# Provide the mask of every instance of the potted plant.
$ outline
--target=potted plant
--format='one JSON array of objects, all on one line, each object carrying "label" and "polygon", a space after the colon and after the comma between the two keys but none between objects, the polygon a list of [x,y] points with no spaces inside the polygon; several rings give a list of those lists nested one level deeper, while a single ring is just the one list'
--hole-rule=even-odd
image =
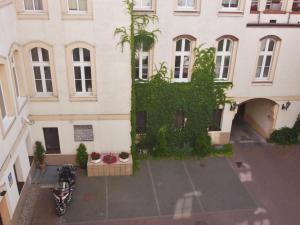
[{"label": "potted plant", "polygon": [[82,142],[77,149],[76,160],[76,161],[79,165],[81,168],[85,169],[87,165],[88,157],[88,155],[86,147]]},{"label": "potted plant", "polygon": [[129,158],[130,154],[126,152],[122,152],[118,155],[119,157],[119,161],[123,163],[125,163],[129,161]]},{"label": "potted plant", "polygon": [[91,155],[91,162],[97,164],[95,163],[100,163],[101,161],[101,157],[100,153],[94,152],[92,152]]},{"label": "potted plant", "polygon": [[117,161],[117,157],[113,154],[112,153],[105,155],[103,158],[103,162],[107,163],[108,164],[112,164],[116,162]]},{"label": "potted plant", "polygon": [[36,166],[42,170],[45,170],[46,166],[45,159],[46,155],[45,154],[46,152],[44,147],[40,141],[36,141],[35,145],[34,158],[36,165]]}]

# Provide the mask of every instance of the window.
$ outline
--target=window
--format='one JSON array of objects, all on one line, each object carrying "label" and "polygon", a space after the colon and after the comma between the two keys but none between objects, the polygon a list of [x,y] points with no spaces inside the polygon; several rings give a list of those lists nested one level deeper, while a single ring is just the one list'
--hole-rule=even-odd
[{"label": "window", "polygon": [[76,48],[72,50],[73,56],[73,68],[75,83],[75,87],[76,93],[83,93],[83,94],[92,92],[92,77],[91,72],[92,74],[91,67],[91,61],[90,52],[88,49],[84,48]]},{"label": "window", "polygon": [[211,124],[209,128],[209,131],[221,131],[221,123],[223,111],[223,109],[216,109],[218,110],[214,110],[212,118]]},{"label": "window", "polygon": [[177,8],[183,10],[188,10],[195,9],[196,7],[196,0],[177,0]]},{"label": "window", "polygon": [[146,133],[147,117],[147,112],[143,111],[139,111],[138,113],[137,111],[136,122],[136,128],[137,134],[144,134]]},{"label": "window", "polygon": [[11,67],[12,76],[14,84],[15,90],[15,92],[18,99],[20,96],[20,91],[18,79],[17,73],[17,69],[15,59],[15,57],[13,53],[10,59]]},{"label": "window", "polygon": [[265,10],[268,11],[281,11],[282,9],[283,0],[267,0]]},{"label": "window", "polygon": [[226,81],[229,77],[229,70],[231,59],[233,47],[233,41],[232,41],[229,39],[226,38],[219,41],[218,44],[216,55],[216,68],[215,66],[216,79],[226,79]]},{"label": "window", "polygon": [[226,9],[238,9],[239,5],[239,0],[222,0],[222,7]]},{"label": "window", "polygon": [[300,12],[300,0],[294,0],[292,7],[292,12]]},{"label": "window", "polygon": [[174,80],[177,81],[181,81],[185,82],[188,81],[190,71],[191,57],[191,40],[190,40],[186,38],[182,38],[176,41],[175,55],[174,74]]},{"label": "window", "polygon": [[183,110],[178,110],[176,111],[175,122],[175,127],[176,129],[180,129],[184,128],[186,119],[185,116],[185,114]]},{"label": "window", "polygon": [[68,7],[69,11],[79,12],[83,11],[83,12],[87,11],[87,0],[68,0]]},{"label": "window", "polygon": [[143,48],[140,48],[137,53],[136,62],[136,79],[148,79],[149,73],[149,59],[150,54],[149,50],[147,53]]},{"label": "window", "polygon": [[24,0],[24,9],[30,11],[39,11],[43,10],[43,1],[41,0]]},{"label": "window", "polygon": [[277,43],[275,39],[271,38],[266,38],[261,41],[261,45],[260,50],[258,61],[256,73],[256,79],[259,80],[269,80],[272,67],[272,64],[274,64],[274,52],[277,47]]},{"label": "window", "polygon": [[90,141],[94,141],[93,128],[93,126],[91,125],[74,125],[74,140],[75,142]]},{"label": "window", "polygon": [[1,115],[2,119],[6,118],[7,114],[7,110],[6,109],[4,97],[2,89],[2,85],[0,81],[0,105]]},{"label": "window", "polygon": [[134,3],[134,9],[137,10],[152,10],[152,0],[135,0]]},{"label": "window", "polygon": [[256,12],[258,12],[258,0],[252,0],[251,2],[251,6],[250,11],[251,13]]},{"label": "window", "polygon": [[49,60],[49,55],[48,50],[38,47],[34,47],[36,48],[31,49],[31,57],[33,69],[33,73],[35,82],[36,92],[40,94],[52,94],[53,90],[52,82],[50,65]]}]

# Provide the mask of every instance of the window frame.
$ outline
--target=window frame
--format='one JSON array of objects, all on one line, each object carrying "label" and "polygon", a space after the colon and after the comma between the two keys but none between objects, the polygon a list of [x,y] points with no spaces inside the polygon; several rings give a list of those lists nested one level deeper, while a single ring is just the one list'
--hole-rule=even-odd
[{"label": "window frame", "polygon": [[[33,19],[48,20],[49,18],[48,4],[48,0],[41,0],[42,2],[43,9],[41,10],[25,10],[25,1],[23,0],[14,0],[18,19],[27,19],[31,20]],[[33,1],[35,0],[31,0]]]},{"label": "window frame", "polygon": [[93,0],[86,0],[87,8],[87,10],[86,11],[76,10],[69,10],[69,1],[67,0],[61,0],[62,18],[64,20],[93,20],[94,17],[93,12]]},{"label": "window frame", "polygon": [[[134,3],[133,10],[136,11],[153,11],[154,7],[154,1],[156,0],[150,0],[151,2],[151,6],[149,7],[145,7],[141,4],[141,7],[136,7]],[[144,1],[147,1],[145,0],[133,0],[135,1],[139,1],[141,3]]]},{"label": "window frame", "polygon": [[0,79],[2,94],[3,102],[5,107],[6,115],[2,117],[2,113],[0,109],[0,113],[1,115],[0,118],[0,126],[3,136],[5,137],[9,131],[13,124],[15,120],[15,112],[16,114],[15,106],[12,93],[13,93],[12,86],[12,82],[11,77],[9,73],[8,66],[8,62],[7,58],[3,57],[0,54]]},{"label": "window frame", "polygon": [[[142,46],[142,48],[138,49],[136,53],[136,61],[138,60],[138,66],[136,62],[135,64],[135,70],[139,69],[139,71],[140,72],[136,73],[136,80],[148,80],[151,78],[152,72],[152,66],[153,58],[152,60],[153,54],[153,49],[154,47],[148,51],[144,51]],[[143,61],[143,56],[148,56],[148,64],[147,78],[143,78],[143,68],[144,70]]]},{"label": "window frame", "polygon": [[[43,52],[42,54],[43,49],[46,51],[47,51],[49,57],[49,51],[46,49],[40,47],[35,47],[30,50],[31,52],[31,60],[33,71],[34,81],[41,80],[42,88],[42,92],[41,92],[37,90],[37,86],[35,85],[37,95],[44,96],[52,96],[53,94],[53,87],[52,74],[50,64],[50,58],[49,61],[44,61],[43,56]],[[38,59],[38,61],[33,61],[32,58],[32,50],[36,48],[37,49]],[[50,75],[51,79],[46,79],[45,68],[45,67],[49,67],[50,71]],[[36,78],[34,68],[39,68],[41,78],[39,79]],[[52,81],[51,82],[52,91],[48,91],[46,81],[48,80]]]},{"label": "window frame", "polygon": [[[89,50],[85,48],[75,48],[72,50],[72,55],[74,55],[74,51],[77,49],[78,49],[79,53],[79,61],[74,61],[74,57],[72,57],[72,62],[74,79],[75,91],[76,95],[79,95],[88,96],[92,94],[93,86],[92,87],[91,91],[85,90],[87,89],[86,84],[88,80],[92,81],[92,76],[90,79],[87,79],[86,74],[85,68],[87,67],[90,68],[90,72],[91,70],[91,58],[90,61],[85,61],[84,58],[84,49],[85,49],[88,51],[89,57],[91,56],[90,50]],[[76,78],[75,71],[75,67],[80,68],[80,79]],[[81,90],[83,91],[77,91],[76,88],[76,81],[77,81],[80,80],[81,84]],[[92,86],[92,82],[91,81],[91,84]]]},{"label": "window frame", "polygon": [[[97,101],[97,91],[96,62],[95,58],[96,54],[95,50],[95,46],[85,42],[74,42],[65,46],[66,57],[68,81],[69,87],[69,97],[70,101]],[[92,92],[87,92],[87,94],[83,94],[79,93],[76,92],[75,79],[74,69],[73,62],[73,49],[77,49],[75,48],[84,48],[89,50],[90,54],[91,79],[92,87]]]},{"label": "window frame", "polygon": [[174,11],[175,15],[196,15],[200,13],[201,0],[194,0],[195,2],[195,6],[193,7],[182,7],[178,6],[178,0],[173,0],[174,2]]},{"label": "window frame", "polygon": [[[250,7],[250,14],[254,14],[259,13],[259,0],[251,0]],[[255,5],[256,3],[256,10],[252,10],[253,5]]]},{"label": "window frame", "polygon": [[42,9],[36,9],[35,10],[36,6],[35,2],[36,0],[30,0],[32,3],[33,9],[26,9],[26,6],[25,1],[27,0],[23,0],[23,5],[24,11],[29,12],[33,12],[37,13],[45,11],[44,10],[43,0],[38,0],[39,1],[40,1],[42,5]]},{"label": "window frame", "polygon": [[[24,64],[22,56],[23,54],[22,49],[20,45],[14,42],[10,48],[10,53],[8,57],[9,59],[11,76],[12,78],[15,96],[17,103],[18,112],[20,112],[25,104],[27,100],[27,90],[25,82],[24,73],[25,75],[24,68]],[[19,96],[16,89],[16,85],[19,85],[17,86],[19,94]]]},{"label": "window frame", "polygon": [[[271,83],[273,82],[276,70],[277,64],[281,43],[281,39],[278,37],[274,35],[269,35],[260,39],[258,47],[258,51],[254,75],[253,82],[251,83]],[[271,60],[267,77],[263,77],[263,75],[265,67],[262,67],[260,71],[260,75],[261,76],[257,77],[257,72],[259,65],[259,60],[260,56],[266,56],[264,57],[263,58],[262,65],[266,66],[265,65],[265,63],[267,56],[271,56]],[[262,45],[265,40],[267,41],[265,48],[268,49],[269,45],[269,39],[270,40],[274,41],[273,52],[272,50],[272,55],[266,53],[270,52],[268,51],[261,51]]]},{"label": "window frame", "polygon": [[[300,0],[293,0],[291,7],[291,13],[300,14]],[[298,3],[298,11],[295,11],[294,9],[294,5],[297,5]]]},{"label": "window frame", "polygon": [[[24,45],[24,62],[25,66],[26,74],[30,74],[29,78],[27,82],[29,89],[29,95],[31,100],[34,101],[58,101],[58,95],[57,82],[54,58],[53,50],[53,46],[50,45],[40,41],[34,41],[28,43]],[[50,92],[43,94],[38,93],[36,90],[35,80],[33,67],[31,51],[34,48],[43,48],[48,51],[49,63],[50,70],[51,74],[52,86],[52,94],[50,94]]]},{"label": "window frame", "polygon": [[286,0],[279,0],[281,1],[281,5],[280,9],[271,9],[272,2],[270,2],[270,9],[267,9],[267,7],[269,3],[267,2],[272,1],[274,0],[266,0],[265,3],[263,10],[263,13],[268,14],[277,13],[282,14],[280,13],[284,14],[285,13],[288,1]]},{"label": "window frame", "polygon": [[[173,39],[173,43],[174,47],[173,48],[173,52],[172,67],[174,74],[172,78],[172,82],[188,82],[191,80],[192,64],[193,64],[194,58],[193,50],[196,44],[196,38],[190,35],[181,35]],[[189,60],[188,73],[187,78],[183,78],[184,61],[184,57],[186,56],[189,56]],[[176,57],[179,56],[180,56],[180,65],[179,78],[175,78],[175,69]],[[180,40],[184,40],[184,46],[182,43],[181,50],[182,51],[176,51],[177,42]],[[187,51],[184,51],[186,42],[185,40],[191,41],[190,42],[190,50],[187,54]]]},{"label": "window frame", "polygon": [[81,14],[86,14],[88,11],[88,4],[87,0],[85,0],[86,2],[86,10],[80,10],[79,7],[79,1],[81,0],[75,0],[76,2],[76,10],[71,10],[70,8],[69,1],[71,0],[66,0],[67,2],[68,13]]},{"label": "window frame", "polygon": [[[218,46],[220,41],[227,39],[227,40],[231,41],[231,46],[230,59],[228,69],[227,78],[220,78],[220,73],[218,77],[216,75],[215,80],[217,82],[232,82],[234,74],[236,61],[237,56],[237,52],[239,39],[236,37],[232,35],[224,35],[216,39],[216,43],[215,46],[216,50],[216,54],[215,63],[217,62],[218,50]],[[226,47],[223,43],[223,51],[225,47],[226,49]],[[224,57],[224,60],[222,59],[223,62],[225,59]],[[226,57],[226,54],[225,55]]]},{"label": "window frame", "polygon": [[224,7],[223,5],[223,1],[225,0],[222,0],[221,4],[222,6],[222,10],[227,11],[235,11],[239,10],[241,1],[240,0],[236,0],[237,2],[237,7],[231,7],[230,5],[231,1],[235,1],[233,0],[229,0],[229,7]]}]

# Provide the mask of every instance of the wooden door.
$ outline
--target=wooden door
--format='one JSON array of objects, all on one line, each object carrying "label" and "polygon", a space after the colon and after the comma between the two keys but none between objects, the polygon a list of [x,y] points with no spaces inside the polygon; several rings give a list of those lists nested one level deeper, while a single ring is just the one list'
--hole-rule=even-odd
[{"label": "wooden door", "polygon": [[60,154],[60,143],[59,139],[58,128],[43,128],[45,143],[46,150],[46,154]]}]

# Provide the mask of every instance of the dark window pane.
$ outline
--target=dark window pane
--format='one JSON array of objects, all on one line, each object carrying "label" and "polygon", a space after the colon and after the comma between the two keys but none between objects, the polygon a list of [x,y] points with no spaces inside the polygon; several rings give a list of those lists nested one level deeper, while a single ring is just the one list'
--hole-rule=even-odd
[{"label": "dark window pane", "polygon": [[136,69],[135,79],[139,79],[139,68],[137,66]]},{"label": "dark window pane", "polygon": [[230,62],[230,56],[225,56],[224,65],[226,67],[228,67]]},{"label": "dark window pane", "polygon": [[81,68],[77,66],[75,66],[74,69],[75,79],[81,79]]},{"label": "dark window pane", "polygon": [[37,93],[38,92],[43,92],[42,81],[40,80],[35,80]]},{"label": "dark window pane", "polygon": [[176,67],[174,72],[174,76],[175,78],[179,78],[180,72],[180,68],[178,68]]},{"label": "dark window pane", "polygon": [[42,49],[42,53],[43,61],[44,61],[48,62],[49,60],[49,55],[47,50],[43,48]]},{"label": "dark window pane", "polygon": [[52,92],[53,91],[52,82],[51,80],[46,80],[46,84],[47,92]]},{"label": "dark window pane", "polygon": [[44,67],[45,77],[45,79],[51,79],[51,76],[50,67]]},{"label": "dark window pane", "polygon": [[143,56],[142,62],[143,66],[144,68],[144,66],[148,66],[148,56]]},{"label": "dark window pane", "polygon": [[143,68],[142,73],[142,77],[143,79],[147,79],[148,77],[148,68]]},{"label": "dark window pane", "polygon": [[268,51],[273,51],[275,43],[273,40],[270,40],[268,48]]},{"label": "dark window pane", "polygon": [[75,80],[76,90],[76,92],[82,92],[82,81],[80,80]]},{"label": "dark window pane", "polygon": [[223,111],[223,109],[216,109],[218,110],[214,110],[212,118],[211,124],[209,128],[209,131],[220,131],[221,129],[221,122]]},{"label": "dark window pane", "polygon": [[263,73],[263,77],[266,78],[268,77],[270,67],[266,66],[265,67]]},{"label": "dark window pane", "polygon": [[261,67],[259,65],[256,72],[256,77],[259,78],[260,76],[261,71]]},{"label": "dark window pane", "polygon": [[85,62],[89,62],[90,60],[90,51],[89,50],[84,48],[83,51],[84,60]]},{"label": "dark window pane", "polygon": [[218,46],[218,51],[223,51],[223,48],[224,40],[220,40],[222,41],[219,41]]},{"label": "dark window pane", "polygon": [[227,78],[228,76],[228,67],[224,67],[223,70],[222,78]]},{"label": "dark window pane", "polygon": [[24,4],[25,10],[33,10],[34,9],[33,6],[33,1],[31,0],[24,0]]},{"label": "dark window pane", "polygon": [[228,38],[227,40],[226,43],[227,41],[226,46],[226,51],[231,51],[231,42]]},{"label": "dark window pane", "polygon": [[183,69],[183,73],[182,77],[184,78],[188,78],[188,68],[184,67]]},{"label": "dark window pane", "polygon": [[175,67],[180,67],[181,56],[180,58],[180,56],[176,56],[175,59]]},{"label": "dark window pane", "polygon": [[85,82],[86,88],[86,92],[92,92],[92,81],[90,80],[86,80]]},{"label": "dark window pane", "polygon": [[38,53],[38,49],[37,48],[33,48],[31,51],[32,61],[39,61]]},{"label": "dark window pane", "polygon": [[35,8],[35,10],[43,10],[43,7],[42,0],[34,0]]},{"label": "dark window pane", "polygon": [[84,67],[85,73],[85,78],[87,79],[91,79],[91,67]]},{"label": "dark window pane", "polygon": [[267,55],[266,60],[265,66],[270,66],[271,62],[272,56],[268,56]]},{"label": "dark window pane", "polygon": [[185,51],[189,52],[190,50],[190,41],[186,39],[185,42]]},{"label": "dark window pane", "polygon": [[184,127],[185,123],[185,116],[184,111],[180,110],[178,110],[176,111],[175,124],[175,128],[180,129]]},{"label": "dark window pane", "polygon": [[34,71],[35,80],[36,79],[41,79],[41,74],[40,67],[33,67]]},{"label": "dark window pane", "polygon": [[177,41],[176,44],[176,51],[181,51],[182,47],[182,39],[181,39]]},{"label": "dark window pane", "polygon": [[137,134],[141,134],[146,133],[147,116],[147,112],[143,111],[139,111],[138,113],[137,111],[136,122],[136,128]]},{"label": "dark window pane", "polygon": [[75,48],[74,50],[73,48],[73,61],[80,61],[79,48]]}]

